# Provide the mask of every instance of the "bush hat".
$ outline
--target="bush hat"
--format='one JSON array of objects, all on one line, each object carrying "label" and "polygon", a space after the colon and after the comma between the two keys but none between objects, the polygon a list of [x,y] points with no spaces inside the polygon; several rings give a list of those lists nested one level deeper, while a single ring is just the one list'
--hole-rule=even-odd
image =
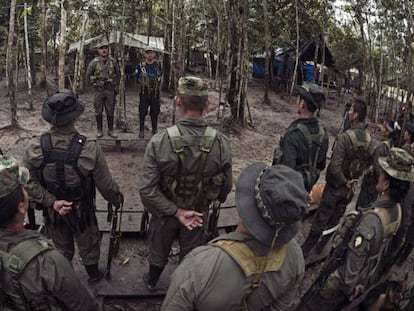
[{"label": "bush hat", "polygon": [[179,94],[183,95],[198,96],[208,96],[208,83],[204,80],[200,78],[191,76],[184,76],[186,77],[181,77],[178,81],[178,86],[177,90]]},{"label": "bush hat", "polygon": [[300,97],[304,99],[318,109],[319,109],[323,106],[322,105],[325,100],[325,96],[323,92],[322,88],[315,84],[304,84],[295,87],[296,92],[298,93]]},{"label": "bush hat", "polygon": [[414,173],[412,165],[414,164],[414,158],[403,149],[394,147],[390,149],[388,156],[379,158],[378,161],[381,167],[387,174],[396,179],[410,182],[414,182]]},{"label": "bush hat", "polygon": [[70,91],[60,91],[53,94],[43,103],[42,110],[42,116],[48,123],[59,126],[63,125],[71,121],[77,117],[82,114],[85,108],[85,104],[78,100],[74,93]]},{"label": "bush hat", "polygon": [[[307,206],[304,184],[302,175],[289,167],[282,165],[276,165],[268,167],[263,163],[254,163],[245,169],[240,176],[236,188],[236,204],[239,215],[241,219],[251,234],[259,241],[268,247],[280,245],[287,243],[296,235],[300,228],[301,222],[306,212]],[[278,230],[279,231],[275,241],[273,241]]]},{"label": "bush hat", "polygon": [[19,166],[17,162],[13,157],[9,156],[0,156],[0,199],[8,195],[14,191],[17,187],[21,185],[25,185],[28,181],[30,176],[28,169],[24,167]]}]

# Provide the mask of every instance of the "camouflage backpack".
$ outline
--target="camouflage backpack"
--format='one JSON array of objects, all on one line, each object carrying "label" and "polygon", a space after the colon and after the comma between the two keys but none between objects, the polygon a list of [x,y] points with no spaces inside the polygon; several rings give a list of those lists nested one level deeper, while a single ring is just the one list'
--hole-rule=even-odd
[{"label": "camouflage backpack", "polygon": [[352,157],[344,162],[344,171],[349,171],[349,179],[358,179],[371,164],[371,159],[372,159],[370,150],[371,138],[368,132],[364,132],[364,139],[359,139],[356,134],[355,130],[351,129],[344,132],[351,140],[352,148],[349,153]]}]

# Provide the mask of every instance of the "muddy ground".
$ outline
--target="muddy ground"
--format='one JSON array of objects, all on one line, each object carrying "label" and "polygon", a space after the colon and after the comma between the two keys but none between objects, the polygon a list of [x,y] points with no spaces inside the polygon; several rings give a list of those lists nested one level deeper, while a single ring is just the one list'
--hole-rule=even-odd
[{"label": "muddy ground", "polygon": [[[273,149],[288,126],[297,116],[295,98],[289,104],[289,97],[269,91],[270,105],[262,104],[263,92],[261,81],[252,80],[248,89],[249,106],[252,120],[245,129],[226,131],[232,146],[234,180],[236,181],[241,171],[251,163],[259,161],[271,164]],[[31,139],[38,139],[38,135],[50,127],[41,117],[41,106],[47,95],[47,91],[34,88],[32,97],[34,110],[28,110],[28,97],[24,81],[19,82],[16,97],[18,104],[18,118],[20,129],[11,130],[6,126],[10,124],[10,109],[5,80],[0,82],[0,89],[3,95],[0,99],[0,147],[5,151],[20,160],[26,147]],[[142,208],[138,192],[138,179],[146,142],[150,137],[150,130],[146,134],[146,140],[142,140],[122,143],[122,152],[116,152],[114,141],[99,141],[105,153],[111,172],[125,194],[126,210],[141,210]],[[334,142],[334,136],[341,126],[344,98],[337,97],[336,90],[329,93],[327,104],[321,111],[320,121],[327,129],[330,135],[330,144]],[[107,299],[104,303],[112,310],[158,310],[163,298],[146,298],[144,299]],[[119,257],[115,264],[121,265],[127,259],[138,258],[137,261],[145,271],[146,244],[144,240],[126,239],[121,246]],[[78,129],[90,137],[95,136],[95,122],[93,106],[93,92],[91,89],[80,94],[80,99],[86,103],[85,112],[81,115],[77,124]],[[138,98],[137,91],[132,84],[126,90],[127,131],[137,134],[138,128]],[[206,116],[208,122],[217,128],[221,128],[222,120],[217,118],[219,106],[221,113],[228,117],[230,108],[218,105],[219,99],[218,90],[210,89],[210,96],[211,105]],[[159,129],[165,128],[172,123],[173,101],[173,94],[163,93]],[[395,269],[398,275],[404,275],[406,271],[410,272],[409,279],[414,279],[412,255],[402,268]],[[304,291],[315,277],[315,272],[321,266],[317,266],[307,270],[301,291]],[[299,243],[303,242],[304,237],[309,229],[310,217],[303,224],[303,230],[297,236]],[[52,79],[48,87],[50,93],[56,90]],[[149,116],[146,124],[150,127]],[[75,261],[75,266],[79,271],[79,266]],[[320,180],[324,180],[323,174]],[[78,273],[84,274],[82,270]]]}]

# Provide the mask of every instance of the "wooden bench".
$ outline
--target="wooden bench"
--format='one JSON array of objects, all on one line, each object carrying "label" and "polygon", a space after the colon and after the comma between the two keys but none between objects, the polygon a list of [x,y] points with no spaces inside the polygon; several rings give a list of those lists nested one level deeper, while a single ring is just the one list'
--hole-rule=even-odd
[{"label": "wooden bench", "polygon": [[[116,138],[110,137],[110,136],[106,134],[100,138],[96,138],[98,142],[101,141],[115,141],[115,145],[116,151],[121,151],[121,143],[122,141],[131,142],[139,142],[139,141],[147,143],[149,140],[151,134],[149,132],[146,136],[148,137],[140,138],[138,137],[138,133],[137,133],[136,133],[114,132],[117,136]],[[96,133],[92,135],[88,137],[96,137]]]}]

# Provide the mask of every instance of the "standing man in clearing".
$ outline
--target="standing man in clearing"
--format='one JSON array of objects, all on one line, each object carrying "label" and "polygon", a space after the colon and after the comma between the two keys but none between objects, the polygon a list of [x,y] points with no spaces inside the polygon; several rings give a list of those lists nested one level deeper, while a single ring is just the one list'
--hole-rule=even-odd
[{"label": "standing man in clearing", "polygon": [[180,248],[180,260],[194,248],[204,243],[204,231],[202,227],[209,210],[209,205],[214,201],[224,202],[232,186],[232,166],[230,145],[225,136],[207,124],[202,115],[208,109],[208,84],[200,78],[192,77],[181,77],[178,82],[178,93],[174,100],[182,117],[175,125],[154,135],[147,146],[140,181],[140,195],[144,206],[152,214],[149,231],[149,273],[144,275],[144,280],[149,290],[154,290],[157,282],[168,260],[168,256],[174,239],[178,237]]},{"label": "standing man in clearing", "polygon": [[135,72],[135,78],[138,83],[140,92],[139,115],[139,137],[144,139],[145,119],[149,109],[151,120],[152,130],[152,134],[157,133],[158,117],[160,110],[160,91],[161,75],[162,75],[160,63],[156,61],[156,52],[148,47],[145,51],[145,61],[139,64],[137,64]]},{"label": "standing man in clearing", "polygon": [[321,252],[331,235],[324,235],[320,242],[319,240],[324,230],[336,226],[344,213],[347,205],[351,202],[353,195],[353,187],[358,181],[358,179],[371,163],[371,138],[365,127],[365,119],[367,111],[365,102],[361,100],[357,99],[352,104],[349,113],[349,119],[351,123],[351,128],[339,135],[333,152],[331,161],[328,166],[326,176],[326,185],[323,192],[320,205],[313,219],[311,230],[305,242],[302,246],[303,253],[306,257],[311,249],[318,243],[317,251]]},{"label": "standing man in clearing", "polygon": [[305,269],[304,259],[300,248],[294,237],[298,231],[307,207],[304,188],[301,175],[292,169],[282,165],[267,167],[262,163],[254,163],[242,172],[236,187],[236,203],[240,221],[235,232],[220,236],[207,245],[198,247],[188,254],[173,274],[171,283],[161,309],[167,311],[190,310],[208,311],[213,310],[263,310],[284,311],[291,310]]},{"label": "standing man in clearing", "polygon": [[98,56],[91,61],[87,69],[86,77],[93,86],[95,90],[95,95],[94,104],[97,126],[97,137],[99,138],[103,136],[103,110],[105,109],[108,127],[108,136],[115,138],[117,137],[113,130],[115,106],[115,98],[118,93],[119,82],[120,78],[120,72],[119,67],[115,59],[109,55],[109,46],[107,42],[102,42],[98,47]]},{"label": "standing man in clearing", "polygon": [[282,164],[292,168],[301,173],[303,177],[306,191],[309,193],[319,177],[320,172],[325,168],[326,162],[326,155],[328,148],[328,135],[326,129],[320,126],[316,115],[319,111],[325,99],[323,92],[319,86],[310,84],[297,87],[298,94],[297,105],[297,111],[300,118],[292,122],[280,142],[280,146],[275,149],[273,164]]}]

